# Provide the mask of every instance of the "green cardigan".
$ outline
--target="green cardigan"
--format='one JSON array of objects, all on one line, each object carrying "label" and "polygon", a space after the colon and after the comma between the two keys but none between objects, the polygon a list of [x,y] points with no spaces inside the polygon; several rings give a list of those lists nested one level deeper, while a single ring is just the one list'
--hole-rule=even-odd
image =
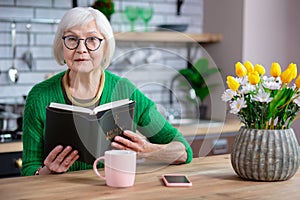
[{"label": "green cardigan", "polygon": [[[43,165],[44,158],[43,155],[43,144],[45,128],[46,112],[46,108],[51,102],[66,103],[63,93],[61,82],[65,71],[64,71],[34,86],[29,93],[26,99],[23,122],[23,133],[22,137],[23,143],[23,160],[22,175],[33,175],[38,168]],[[174,141],[180,141],[185,145],[188,157],[186,163],[192,162],[192,150],[189,144],[178,130],[170,125],[162,115],[157,110],[155,104],[133,85],[128,79],[117,76],[108,71],[105,70],[105,81],[102,95],[100,99],[100,105],[109,102],[120,99],[128,98],[136,101],[136,107],[134,121],[137,126],[137,130],[147,137],[150,142],[158,144],[165,144]],[[91,169],[93,166],[79,161],[76,161],[69,169],[68,171]]]}]

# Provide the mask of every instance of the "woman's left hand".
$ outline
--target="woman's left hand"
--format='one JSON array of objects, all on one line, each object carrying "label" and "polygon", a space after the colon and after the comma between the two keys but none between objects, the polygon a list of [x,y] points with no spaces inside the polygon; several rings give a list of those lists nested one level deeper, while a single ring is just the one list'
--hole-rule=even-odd
[{"label": "woman's left hand", "polygon": [[127,139],[121,136],[117,136],[113,139],[115,140],[111,145],[116,148],[118,149],[125,150],[131,150],[137,152],[137,156],[140,158],[147,158],[155,160],[160,160],[160,161],[172,164],[180,164],[185,162],[187,158],[187,154],[185,148],[185,147],[182,143],[177,141],[173,141],[167,144],[154,144],[147,141],[146,139],[139,135],[131,131],[127,130],[122,134],[131,139]]},{"label": "woman's left hand", "polygon": [[122,133],[129,139],[125,139],[127,138],[121,136],[117,136],[114,138],[114,142],[112,142],[112,146],[118,149],[125,150],[130,150],[134,151],[138,153],[147,153],[151,152],[150,145],[151,147],[151,143],[147,142],[146,139],[143,138],[139,135],[131,131],[127,130]]}]

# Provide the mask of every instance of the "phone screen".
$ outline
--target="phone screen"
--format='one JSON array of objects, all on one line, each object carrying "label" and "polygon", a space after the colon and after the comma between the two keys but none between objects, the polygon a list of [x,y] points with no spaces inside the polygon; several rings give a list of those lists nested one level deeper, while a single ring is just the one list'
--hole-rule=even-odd
[{"label": "phone screen", "polygon": [[190,181],[185,177],[187,176],[174,176],[166,175],[165,178],[169,183],[190,183]]},{"label": "phone screen", "polygon": [[166,186],[192,186],[192,182],[190,181],[186,175],[182,174],[166,174],[162,176],[163,182],[164,182]]}]

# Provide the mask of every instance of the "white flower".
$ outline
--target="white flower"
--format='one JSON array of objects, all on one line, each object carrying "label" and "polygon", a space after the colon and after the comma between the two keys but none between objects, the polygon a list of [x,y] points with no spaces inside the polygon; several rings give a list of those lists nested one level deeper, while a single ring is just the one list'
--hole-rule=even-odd
[{"label": "white flower", "polygon": [[245,77],[238,77],[236,78],[238,82],[239,82],[241,86],[243,86],[247,84],[248,84],[248,76],[243,76]]},{"label": "white flower", "polygon": [[222,100],[226,102],[231,100],[233,97],[237,95],[236,91],[230,89],[226,89],[222,95],[222,97],[221,95]]},{"label": "white flower", "polygon": [[276,77],[278,78],[264,76],[263,79],[264,80],[263,85],[265,88],[273,90],[280,89],[282,83],[280,77]]},{"label": "white flower", "polygon": [[230,109],[231,107],[230,113],[237,114],[242,108],[246,108],[247,107],[246,102],[243,97],[241,98],[240,98],[234,101],[230,104]]},{"label": "white flower", "polygon": [[255,101],[264,102],[268,103],[272,101],[273,98],[270,97],[270,93],[266,93],[264,90],[260,89],[257,94],[253,96],[253,100]]},{"label": "white flower", "polygon": [[299,107],[300,107],[300,95],[298,95],[300,94],[296,95],[292,98],[296,98],[292,101]]},{"label": "white flower", "polygon": [[257,88],[255,86],[249,83],[248,83],[246,84],[242,87],[242,88],[240,92],[243,94],[248,94],[250,92],[255,90]]}]

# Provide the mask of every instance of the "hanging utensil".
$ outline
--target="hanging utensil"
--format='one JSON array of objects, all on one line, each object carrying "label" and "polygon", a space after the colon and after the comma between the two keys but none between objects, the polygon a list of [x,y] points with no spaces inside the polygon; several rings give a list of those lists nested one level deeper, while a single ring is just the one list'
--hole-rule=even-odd
[{"label": "hanging utensil", "polygon": [[32,70],[33,64],[33,56],[31,50],[31,24],[27,24],[26,26],[27,34],[27,49],[24,53],[22,57],[23,61],[27,64],[29,69]]},{"label": "hanging utensil", "polygon": [[13,23],[11,25],[11,29],[12,45],[13,56],[12,60],[13,60],[11,68],[8,71],[8,76],[9,80],[13,83],[16,83],[18,81],[19,75],[17,69],[15,67],[16,50],[16,25],[17,24]]}]

